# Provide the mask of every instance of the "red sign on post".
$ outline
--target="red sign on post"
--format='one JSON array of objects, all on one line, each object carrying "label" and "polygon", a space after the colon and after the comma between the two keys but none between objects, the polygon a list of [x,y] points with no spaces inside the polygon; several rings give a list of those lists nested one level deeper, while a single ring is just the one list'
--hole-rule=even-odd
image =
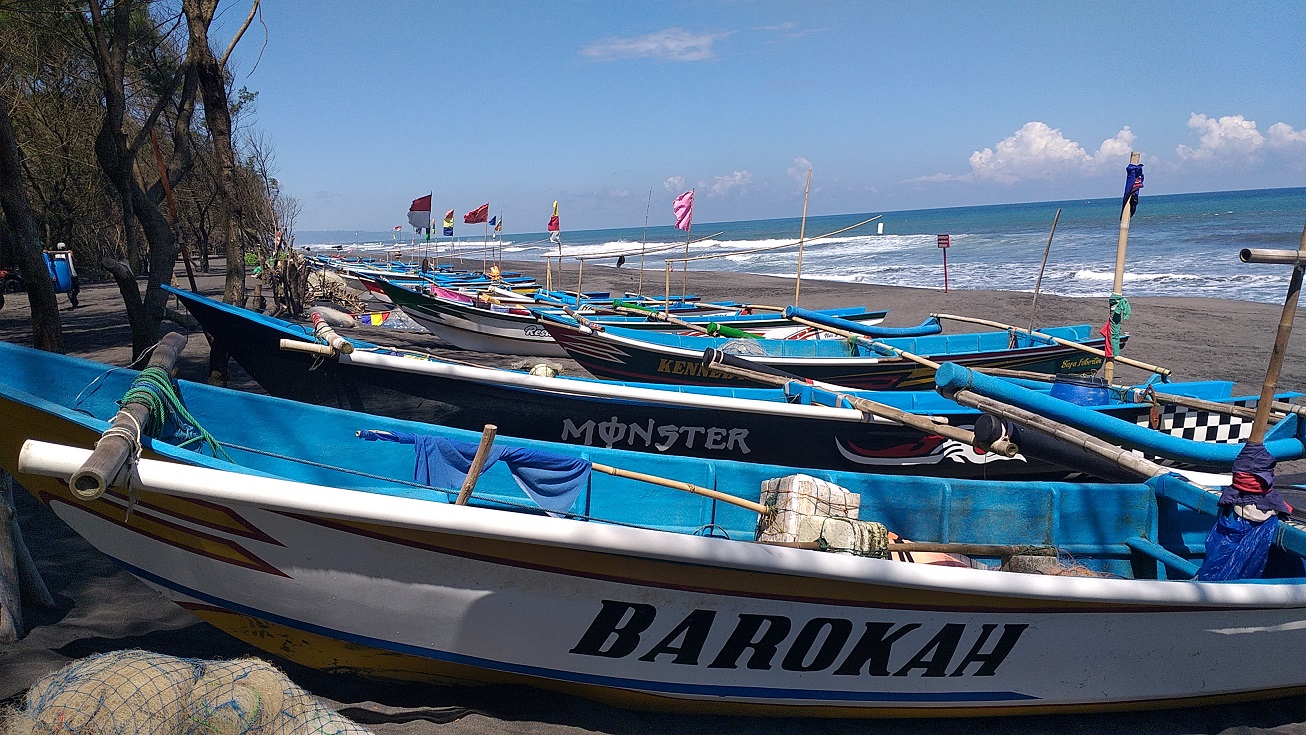
[{"label": "red sign on post", "polygon": [[948,293],[948,283],[947,260],[946,252],[950,245],[950,235],[944,234],[937,236],[937,247],[943,250],[943,259],[944,287],[945,293]]}]

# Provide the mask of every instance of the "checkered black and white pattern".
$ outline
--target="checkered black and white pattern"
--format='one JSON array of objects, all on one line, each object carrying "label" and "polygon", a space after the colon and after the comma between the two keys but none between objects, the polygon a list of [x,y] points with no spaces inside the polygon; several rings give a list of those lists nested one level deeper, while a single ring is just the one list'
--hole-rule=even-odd
[{"label": "checkered black and white pattern", "polygon": [[[1158,429],[1174,436],[1197,441],[1224,444],[1245,442],[1250,436],[1253,424],[1251,420],[1229,415],[1181,406],[1162,405]],[[1142,413],[1136,420],[1137,425],[1150,426],[1149,413]],[[1251,401],[1237,401],[1230,405],[1248,406]]]}]

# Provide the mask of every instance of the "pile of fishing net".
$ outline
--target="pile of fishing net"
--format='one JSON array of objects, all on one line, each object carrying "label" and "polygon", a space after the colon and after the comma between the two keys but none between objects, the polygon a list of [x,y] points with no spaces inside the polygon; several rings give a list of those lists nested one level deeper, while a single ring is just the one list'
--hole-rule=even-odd
[{"label": "pile of fishing net", "polygon": [[220,661],[179,658],[138,650],[108,652],[79,660],[36,682],[27,693],[25,708],[7,714],[0,731],[7,735],[364,735],[369,731],[329,709],[271,665],[255,658]]}]

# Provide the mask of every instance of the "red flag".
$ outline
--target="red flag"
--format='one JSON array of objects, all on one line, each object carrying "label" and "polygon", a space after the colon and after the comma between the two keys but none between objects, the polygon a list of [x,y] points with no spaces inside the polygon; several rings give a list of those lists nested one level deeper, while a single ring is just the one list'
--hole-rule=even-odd
[{"label": "red flag", "polygon": [[560,228],[558,207],[558,203],[556,200],[553,204],[552,214],[549,220],[547,228],[549,232],[558,232]]},{"label": "red flag", "polygon": [[464,223],[468,224],[483,223],[487,221],[488,217],[488,202],[464,215]]},{"label": "red flag", "polygon": [[1109,360],[1113,358],[1112,339],[1111,341],[1112,331],[1112,324],[1110,319],[1108,319],[1103,328],[1098,332],[1105,338],[1106,342],[1104,346],[1105,358]]},{"label": "red flag", "polygon": [[430,219],[432,195],[428,195],[413,200],[408,214],[408,218],[411,225],[418,229],[429,228],[431,224]]}]

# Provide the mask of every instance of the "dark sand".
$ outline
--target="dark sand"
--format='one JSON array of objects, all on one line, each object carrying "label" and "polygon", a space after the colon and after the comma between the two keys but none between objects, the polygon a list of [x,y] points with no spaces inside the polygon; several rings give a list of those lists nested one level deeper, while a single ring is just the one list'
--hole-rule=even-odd
[{"label": "dark sand", "polygon": [[[282,667],[295,681],[381,734],[418,733],[659,733],[711,731],[718,734],[887,732],[943,734],[966,730],[972,733],[1111,732],[1158,733],[1255,732],[1306,733],[1306,696],[1245,705],[1110,715],[926,721],[839,721],[700,717],[631,712],[533,689],[517,687],[434,687],[377,684],[349,677],[320,674],[256,650],[191,617],[99,554],[26,493],[17,493],[20,522],[38,564],[61,607],[55,611],[24,611],[33,630],[17,644],[0,648],[0,699],[16,700],[38,678],[80,657],[111,650],[138,648],[187,657],[216,658],[259,655]],[[1177,380],[1224,379],[1237,381],[1239,393],[1258,394],[1281,311],[1280,306],[1200,298],[1131,298],[1135,316],[1125,325],[1132,335],[1126,355],[1173,369]],[[812,308],[855,304],[892,309],[886,325],[914,325],[934,311],[977,316],[1020,325],[1029,325],[1031,293],[934,290],[804,281],[799,303]],[[78,310],[59,297],[68,353],[120,366],[130,359],[130,339],[117,288],[101,283],[83,289]],[[689,290],[716,298],[775,304],[793,303],[793,280],[734,274],[690,273]],[[1037,324],[1102,323],[1106,315],[1105,299],[1076,299],[1044,295],[1039,300]],[[25,295],[12,293],[0,314],[0,340],[32,344]],[[588,266],[585,273],[584,290],[635,290],[638,271]],[[1306,387],[1306,348],[1300,335],[1289,349],[1278,385],[1290,389]],[[203,381],[207,366],[206,341],[195,335],[182,357],[181,378]],[[378,342],[433,345],[433,338],[376,328],[361,328],[353,333]],[[493,358],[447,350],[462,359],[502,365],[519,363],[523,358]],[[222,278],[218,270],[199,278],[201,292],[220,293]],[[1306,461],[1281,465],[1281,479],[1298,480]],[[1116,382],[1141,382],[1145,373],[1120,366]],[[259,390],[233,363],[233,388]],[[645,291],[662,289],[661,271],[645,274]],[[563,281],[574,288],[576,273],[572,266]],[[561,360],[567,372],[579,373],[573,362]],[[515,264],[524,271],[539,271],[532,265]]]}]

